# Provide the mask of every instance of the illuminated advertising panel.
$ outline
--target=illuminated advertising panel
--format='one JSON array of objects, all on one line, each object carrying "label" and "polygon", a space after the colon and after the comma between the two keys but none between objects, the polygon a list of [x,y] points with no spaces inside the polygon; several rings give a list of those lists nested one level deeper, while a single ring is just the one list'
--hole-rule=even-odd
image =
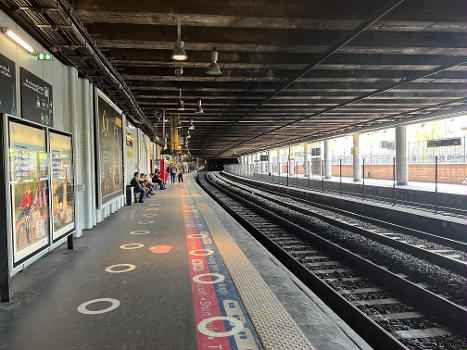
[{"label": "illuminated advertising panel", "polygon": [[49,243],[49,227],[48,170],[48,161],[46,139],[46,133],[43,128],[30,126],[11,121],[9,121],[9,153],[11,206],[12,210],[13,256],[15,263],[31,255]]},{"label": "illuminated advertising panel", "polygon": [[54,241],[74,229],[74,209],[75,205],[74,182],[73,162],[72,151],[72,140],[71,136],[51,131],[49,135],[51,158],[51,187],[52,199],[53,239]]},{"label": "illuminated advertising panel", "polygon": [[102,204],[117,196],[123,194],[123,148],[122,119],[120,113],[118,112],[100,96],[98,98],[98,132],[99,152],[100,172],[99,176],[100,177]]}]

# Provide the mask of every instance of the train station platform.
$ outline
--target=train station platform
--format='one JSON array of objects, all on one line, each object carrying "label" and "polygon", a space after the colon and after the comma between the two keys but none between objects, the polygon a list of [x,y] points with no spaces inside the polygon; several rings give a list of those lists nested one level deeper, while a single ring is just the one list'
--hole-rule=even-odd
[{"label": "train station platform", "polygon": [[338,350],[371,349],[368,345],[258,243],[216,203],[198,187],[192,176],[188,176],[185,183],[169,185],[167,191],[159,191],[143,204],[138,203],[122,209],[75,241],[75,249],[58,248],[12,278],[12,302],[0,304],[0,349],[204,349],[327,349]]}]

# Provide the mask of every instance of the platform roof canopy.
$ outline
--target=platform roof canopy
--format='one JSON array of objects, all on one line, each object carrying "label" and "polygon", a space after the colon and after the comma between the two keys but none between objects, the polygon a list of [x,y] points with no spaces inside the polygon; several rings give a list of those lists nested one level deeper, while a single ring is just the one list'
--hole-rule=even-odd
[{"label": "platform roof canopy", "polygon": [[[192,118],[195,126],[189,144],[193,154],[209,156],[233,156],[270,145],[282,145],[290,142],[348,133],[371,125],[384,124],[411,117],[466,109],[467,49],[466,0],[358,0],[278,0],[210,1],[188,0],[157,1],[151,0],[78,0],[70,2],[63,0],[0,0],[4,9],[24,24],[54,50],[59,58],[77,66],[81,75],[92,79],[150,133],[156,132],[162,138],[161,110],[175,114],[181,88],[186,111],[180,112],[184,136]],[[76,38],[78,34],[92,41],[114,68],[109,69],[124,80],[123,85],[109,78],[108,73],[95,63],[95,52]],[[171,55],[177,35],[176,23],[179,18],[182,24],[181,38],[184,42],[188,59],[180,63],[173,62]],[[223,75],[217,77],[206,74],[214,46],[218,52],[218,62]],[[194,113],[200,97],[204,114]],[[183,67],[183,76],[175,75],[175,67]]]}]

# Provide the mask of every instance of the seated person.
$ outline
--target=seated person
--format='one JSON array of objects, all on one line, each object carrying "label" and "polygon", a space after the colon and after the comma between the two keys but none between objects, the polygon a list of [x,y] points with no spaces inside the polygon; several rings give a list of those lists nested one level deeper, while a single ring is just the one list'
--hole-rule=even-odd
[{"label": "seated person", "polygon": [[153,174],[152,173],[148,175],[145,175],[144,179],[144,183],[146,187],[148,187],[151,192],[151,195],[154,191],[156,186],[155,185],[152,181]]},{"label": "seated person", "polygon": [[165,185],[162,180],[158,177],[160,173],[157,169],[156,172],[153,174],[150,174],[150,176],[152,175],[152,183],[160,185],[159,186],[160,190],[164,190],[166,189]]},{"label": "seated person", "polygon": [[143,186],[141,186],[139,179],[139,173],[135,171],[134,176],[130,182],[130,184],[134,189],[134,193],[140,193],[139,203],[144,203],[144,199],[146,195],[146,191]]},{"label": "seated person", "polygon": [[148,197],[150,197],[152,194],[152,189],[150,185],[148,184],[146,176],[144,173],[141,173],[140,176],[140,181],[139,179],[140,184],[145,190]]}]

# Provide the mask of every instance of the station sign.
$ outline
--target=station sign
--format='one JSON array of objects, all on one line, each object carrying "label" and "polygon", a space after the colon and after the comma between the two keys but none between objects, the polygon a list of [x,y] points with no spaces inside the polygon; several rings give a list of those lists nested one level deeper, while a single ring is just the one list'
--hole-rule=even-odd
[{"label": "station sign", "polygon": [[16,116],[17,111],[16,94],[16,77],[15,62],[0,54],[0,113],[4,113]]},{"label": "station sign", "polygon": [[48,127],[53,127],[53,95],[52,86],[32,73],[21,67],[20,68],[21,100],[21,113],[23,118]]},{"label": "station sign", "polygon": [[319,148],[312,148],[311,151],[311,156],[320,156],[321,154],[321,149]]},{"label": "station sign", "polygon": [[461,145],[461,138],[445,138],[447,139],[427,140],[427,147],[436,147],[453,146],[457,146]]},{"label": "station sign", "polygon": [[269,160],[269,156],[267,155],[260,155],[260,161],[267,161]]}]

